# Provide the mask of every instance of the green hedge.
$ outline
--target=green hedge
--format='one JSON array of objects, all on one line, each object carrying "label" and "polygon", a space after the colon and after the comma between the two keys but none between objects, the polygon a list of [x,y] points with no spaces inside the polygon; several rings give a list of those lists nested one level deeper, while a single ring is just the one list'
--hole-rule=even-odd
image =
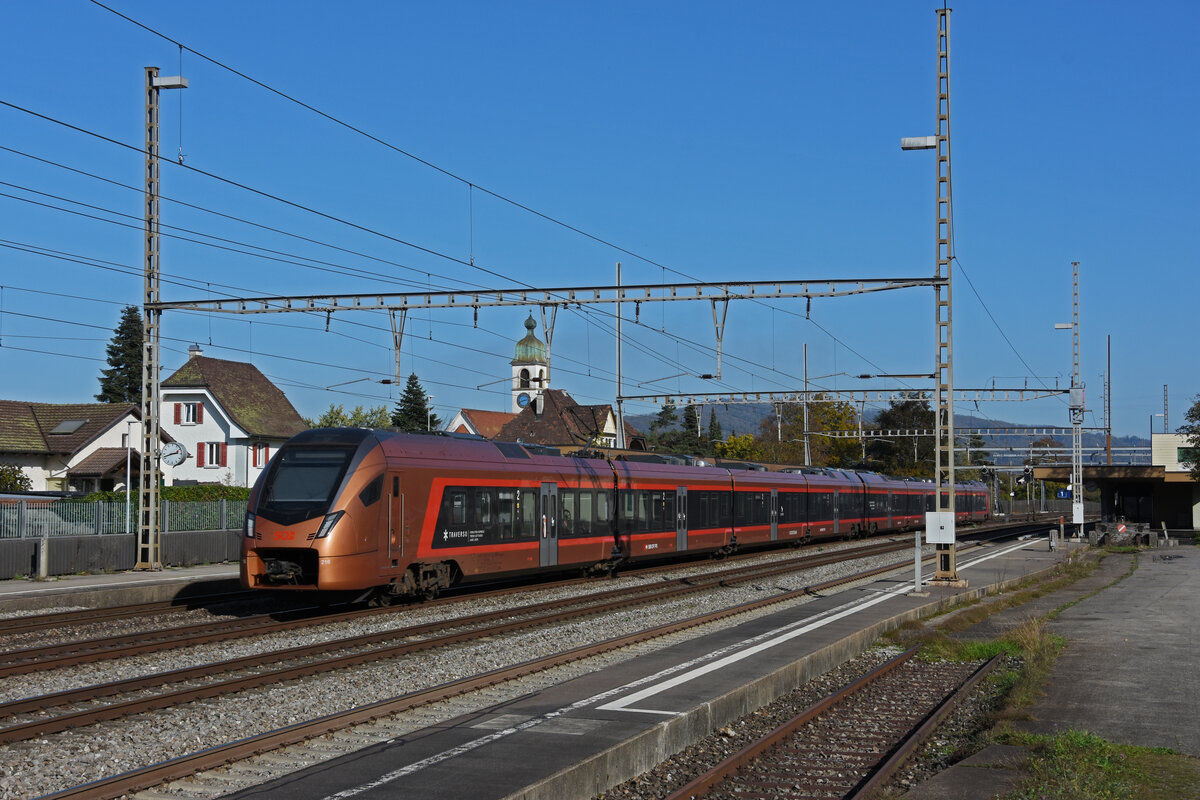
[{"label": "green hedge", "polygon": [[[245,501],[249,499],[250,488],[213,484],[185,486],[166,486],[160,488],[160,498],[171,501],[211,501],[223,499]],[[112,502],[125,502],[125,491],[108,491],[89,494],[84,499],[90,501],[98,500]]]}]

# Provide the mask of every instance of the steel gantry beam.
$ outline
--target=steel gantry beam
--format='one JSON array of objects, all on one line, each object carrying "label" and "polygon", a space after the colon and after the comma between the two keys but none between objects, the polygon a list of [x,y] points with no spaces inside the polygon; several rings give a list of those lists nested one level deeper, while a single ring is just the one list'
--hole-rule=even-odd
[{"label": "steel gantry beam", "polygon": [[538,305],[542,306],[689,301],[705,300],[715,303],[726,303],[732,300],[761,300],[841,297],[884,291],[942,285],[945,279],[928,277],[779,281],[711,282],[543,288],[517,287],[513,288],[431,292],[337,294],[194,300],[153,303],[152,307],[158,311],[179,310],[234,314],[309,312],[325,314],[342,311],[494,307]]},{"label": "steel gantry beam", "polygon": [[[856,402],[880,403],[897,401],[930,400],[934,397],[934,391],[917,389],[863,390],[825,390],[786,390],[766,392],[703,393],[681,393],[623,396],[624,400],[641,401],[660,405],[668,402],[674,405],[713,404]],[[987,388],[983,389],[955,389],[952,394],[956,400],[966,402],[1021,402],[1068,394],[1070,389]]]}]

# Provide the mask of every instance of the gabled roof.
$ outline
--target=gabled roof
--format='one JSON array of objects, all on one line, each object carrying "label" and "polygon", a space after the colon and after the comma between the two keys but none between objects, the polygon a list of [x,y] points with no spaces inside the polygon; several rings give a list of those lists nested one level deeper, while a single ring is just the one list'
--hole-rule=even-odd
[{"label": "gabled roof", "polygon": [[475,430],[467,432],[475,432],[484,437],[490,439],[495,438],[505,424],[514,419],[517,415],[511,412],[501,412],[462,408],[460,412],[463,417]]},{"label": "gabled roof", "polygon": [[[581,406],[563,390],[547,389],[543,393],[543,412],[539,417],[536,413],[536,403],[530,403],[511,421],[503,426],[495,438],[537,444],[564,446],[586,446],[596,436],[602,433],[608,420],[613,417],[612,407],[608,404]],[[627,438],[641,435],[626,423]]]},{"label": "gabled roof", "polygon": [[100,477],[121,472],[128,466],[133,470],[140,470],[141,460],[140,453],[133,451],[128,451],[124,448],[108,448],[102,447],[93,452],[77,464],[70,468],[69,474],[76,477]]},{"label": "gabled roof", "polygon": [[[128,413],[140,418],[140,410],[132,404],[49,404],[14,401],[0,401],[0,452],[44,455],[57,454],[70,455],[80,450]],[[52,433],[56,428],[67,432]]]},{"label": "gabled roof", "polygon": [[206,388],[234,422],[251,436],[286,439],[308,428],[298,413],[281,391],[252,364],[218,359],[193,354],[185,364],[162,383],[162,388]]}]

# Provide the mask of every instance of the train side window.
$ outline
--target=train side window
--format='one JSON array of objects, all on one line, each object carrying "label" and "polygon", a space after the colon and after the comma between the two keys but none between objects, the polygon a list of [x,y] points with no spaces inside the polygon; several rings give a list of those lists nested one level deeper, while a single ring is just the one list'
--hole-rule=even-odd
[{"label": "train side window", "polygon": [[664,530],[675,530],[677,527],[677,495],[674,489],[664,492],[663,511],[664,521]]},{"label": "train side window", "polygon": [[489,526],[493,524],[493,500],[492,489],[480,487],[474,490],[474,501],[475,517],[472,522],[480,525]]},{"label": "train side window", "polygon": [[578,517],[577,498],[576,490],[560,488],[558,492],[559,504],[559,529],[558,533],[561,538],[575,535]]},{"label": "train side window", "polygon": [[585,536],[592,534],[595,511],[595,492],[588,490],[578,492],[578,512],[575,524],[575,530],[578,535]]},{"label": "train side window", "polygon": [[400,493],[399,487],[400,485],[398,476],[393,476],[392,487],[392,494],[394,497],[398,497]]},{"label": "train side window", "polygon": [[535,490],[529,489],[523,489],[520,493],[520,529],[518,533],[518,539],[537,539],[539,527],[537,523],[537,495]]},{"label": "train side window", "polygon": [[359,494],[360,501],[364,507],[368,507],[378,501],[382,495],[383,475],[381,474],[369,483]]},{"label": "train side window", "polygon": [[498,489],[497,494],[497,518],[498,536],[501,541],[509,541],[515,538],[514,514],[516,503],[516,492],[510,489]]},{"label": "train side window", "polygon": [[605,529],[609,528],[612,518],[609,492],[604,491],[596,493],[595,521],[597,528],[597,532],[604,532],[600,529]]}]

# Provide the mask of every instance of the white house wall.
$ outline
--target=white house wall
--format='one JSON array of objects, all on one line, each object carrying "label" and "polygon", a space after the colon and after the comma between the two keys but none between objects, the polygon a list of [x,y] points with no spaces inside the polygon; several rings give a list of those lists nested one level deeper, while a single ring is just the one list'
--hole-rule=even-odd
[{"label": "white house wall", "polygon": [[[188,458],[172,471],[173,481],[185,480],[203,483],[220,483],[238,486],[252,486],[265,467],[265,462],[254,466],[251,447],[255,444],[266,444],[269,448],[268,459],[274,456],[278,449],[286,440],[251,438],[246,430],[235,424],[206,389],[171,389],[164,391],[160,421],[161,427],[188,450]],[[198,467],[197,446],[201,443],[224,443],[227,447],[226,466],[211,466],[206,454],[204,467]],[[203,407],[202,422],[193,424],[186,423],[174,424],[174,403],[191,403],[200,402]]]},{"label": "white house wall", "polygon": [[[232,423],[206,389],[186,390],[172,389],[164,392],[160,416],[160,426],[174,439],[184,445],[188,454],[187,459],[172,470],[172,482],[183,480],[204,483],[225,483],[241,485],[240,476],[235,468],[237,462],[235,438],[239,438],[245,443],[245,433]],[[205,467],[197,467],[199,443],[223,443],[227,445],[227,464],[223,467],[218,464],[212,467],[205,453]],[[200,403],[203,409],[200,423],[175,423],[175,403]]]},{"label": "white house wall", "polygon": [[[127,432],[132,433],[131,446],[134,451],[131,458],[140,458],[142,435],[140,422],[131,414],[123,417],[111,426],[93,441],[89,443],[72,456],[69,463],[63,463],[60,468],[51,470],[51,478],[66,477],[67,471],[87,458],[100,449],[105,448],[124,449]],[[171,483],[172,468],[164,463],[161,466],[165,483]],[[114,476],[117,484],[123,487],[125,482],[123,474],[118,478]],[[78,490],[77,486],[68,486],[68,490]],[[132,425],[126,425],[130,421],[134,421]]]}]

